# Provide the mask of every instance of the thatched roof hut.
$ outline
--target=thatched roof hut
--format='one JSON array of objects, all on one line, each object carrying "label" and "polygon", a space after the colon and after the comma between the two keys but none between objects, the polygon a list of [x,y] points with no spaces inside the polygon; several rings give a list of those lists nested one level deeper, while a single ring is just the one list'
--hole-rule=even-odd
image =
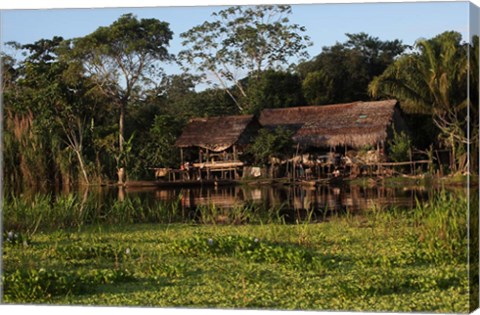
[{"label": "thatched roof hut", "polygon": [[258,121],[251,115],[240,115],[236,116],[227,116],[200,118],[191,119],[184,129],[182,135],[176,140],[176,146],[181,148],[194,147],[204,148],[216,152],[220,152],[226,150],[234,145],[244,145],[249,143],[253,134],[257,132],[259,127]]},{"label": "thatched roof hut", "polygon": [[261,125],[268,128],[282,126],[295,129],[293,140],[304,147],[324,147],[347,146],[354,148],[359,148],[369,145],[373,146],[387,140],[393,127],[397,130],[405,130],[405,124],[403,120],[396,100],[385,100],[387,101],[364,102],[358,102],[343,104],[274,109],[267,109],[262,112],[259,120]]}]

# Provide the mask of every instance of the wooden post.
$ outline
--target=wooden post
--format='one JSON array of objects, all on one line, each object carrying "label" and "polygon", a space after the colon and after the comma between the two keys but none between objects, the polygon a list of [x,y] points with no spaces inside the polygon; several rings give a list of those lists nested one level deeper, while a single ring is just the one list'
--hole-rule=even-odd
[{"label": "wooden post", "polygon": [[233,160],[236,161],[238,160],[237,151],[237,146],[235,145],[233,145]]},{"label": "wooden post", "polygon": [[[409,151],[410,165],[411,174],[415,175],[414,165],[412,161],[413,161],[412,156],[412,150],[410,149]],[[412,168],[413,165],[413,170]]]},{"label": "wooden post", "polygon": [[379,164],[380,160],[380,144],[381,143],[377,142],[377,154],[376,152],[377,156],[377,160],[378,159],[376,164],[377,168],[377,172],[376,176],[380,176],[381,172],[381,165]]},{"label": "wooden post", "polygon": [[181,161],[181,165],[185,164],[184,163],[184,155],[183,148],[180,148],[180,153]]},{"label": "wooden post", "polygon": [[292,158],[291,165],[291,179],[293,183],[295,179],[295,163],[293,159]]}]

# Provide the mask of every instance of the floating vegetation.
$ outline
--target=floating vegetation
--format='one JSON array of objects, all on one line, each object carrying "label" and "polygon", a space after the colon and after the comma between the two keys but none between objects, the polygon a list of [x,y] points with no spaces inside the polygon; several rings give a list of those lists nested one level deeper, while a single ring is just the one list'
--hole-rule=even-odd
[{"label": "floating vegetation", "polygon": [[[468,312],[469,291],[467,249],[467,199],[450,193],[442,193],[411,209],[392,207],[373,207],[367,211],[334,216],[320,222],[313,219],[313,213],[308,213],[305,220],[286,224],[279,209],[260,212],[252,206],[247,214],[242,209],[226,210],[210,207],[199,208],[189,216],[182,216],[179,209],[165,204],[149,205],[137,199],[114,205],[108,209],[101,207],[95,215],[85,202],[81,217],[77,212],[82,202],[74,197],[52,202],[47,198],[36,197],[28,202],[24,200],[7,200],[9,211],[18,211],[28,219],[21,225],[19,213],[8,219],[4,233],[3,264],[4,302],[9,303],[33,303],[107,305],[141,305],[169,307],[267,308],[317,310],[350,310]],[[67,215],[55,210],[61,205],[66,208]],[[82,218],[74,224],[67,224],[69,218]],[[221,223],[215,219],[220,216],[227,216]],[[44,211],[41,221],[35,217]]]}]

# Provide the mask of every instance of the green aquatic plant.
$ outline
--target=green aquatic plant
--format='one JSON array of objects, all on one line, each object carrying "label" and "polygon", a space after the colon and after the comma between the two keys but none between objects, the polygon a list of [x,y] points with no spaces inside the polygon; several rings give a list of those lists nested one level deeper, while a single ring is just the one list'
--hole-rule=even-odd
[{"label": "green aquatic plant", "polygon": [[104,284],[110,284],[134,281],[134,278],[131,272],[127,270],[113,270],[97,269],[85,274],[74,271],[63,271],[41,268],[37,270],[17,270],[12,273],[2,275],[2,281],[4,288],[4,298],[7,303],[13,301],[20,302],[47,301],[56,296],[65,296],[73,294],[82,294],[87,292],[91,292],[92,288]]},{"label": "green aquatic plant", "polygon": [[[5,303],[44,303],[95,305],[133,305],[169,307],[253,308],[319,310],[346,310],[467,312],[469,290],[466,262],[449,258],[445,255],[432,259],[422,253],[427,248],[419,244],[419,225],[426,223],[410,210],[397,210],[383,217],[379,208],[374,223],[369,213],[353,215],[349,220],[342,216],[330,217],[326,222],[309,224],[309,244],[305,245],[298,242],[302,227],[294,224],[280,224],[204,225],[191,223],[111,225],[86,225],[79,229],[38,233],[33,235],[29,246],[8,246],[4,248],[3,261],[4,265]],[[42,268],[49,274],[57,273],[53,280],[45,275],[35,280],[36,272]],[[62,280],[69,284],[61,287]],[[11,284],[15,278],[20,282]]]},{"label": "green aquatic plant", "polygon": [[416,245],[418,249],[417,254],[417,259],[437,261],[442,261],[445,259],[452,259],[461,262],[467,262],[468,236],[468,200],[465,196],[447,192],[443,190],[434,195],[427,202],[420,202],[417,200],[415,207],[411,209],[403,209],[399,207],[374,207],[365,214],[369,220],[369,226],[374,230],[380,228],[387,230],[395,227],[398,231],[409,229],[413,227],[413,231],[409,232],[408,236]]},{"label": "green aquatic plant", "polygon": [[124,261],[132,258],[138,256],[135,249],[130,248],[129,246],[124,246],[120,245],[115,246],[111,244],[104,244],[96,242],[93,242],[88,244],[74,244],[59,246],[56,249],[58,256],[65,260],[94,259],[104,259],[114,261]]},{"label": "green aquatic plant", "polygon": [[46,194],[36,194],[30,198],[24,198],[20,196],[9,195],[4,199],[3,208],[4,219],[3,224],[3,233],[10,232],[23,235],[28,238],[40,231],[51,231],[59,229],[79,228],[85,225],[96,224],[122,224],[145,223],[169,223],[185,221],[180,210],[180,204],[178,199],[168,202],[149,202],[138,197],[129,198],[102,203],[93,196],[88,196],[82,199],[73,194],[54,196]]},{"label": "green aquatic plant", "polygon": [[417,242],[422,251],[422,254],[434,260],[452,259],[461,262],[467,262],[468,242],[468,202],[467,198],[453,194],[448,194],[444,191],[436,195],[428,202],[423,204],[417,203],[417,207],[413,210],[414,218],[414,223],[416,227],[418,237]]},{"label": "green aquatic plant", "polygon": [[220,237],[210,238],[197,237],[175,242],[172,247],[172,251],[177,254],[190,255],[234,256],[238,258],[256,262],[263,262],[275,264],[278,263],[294,269],[310,269],[317,261],[311,251],[299,246],[289,244],[275,243],[261,240],[255,237],[241,237],[229,235]]},{"label": "green aquatic plant", "polygon": [[75,195],[58,196],[54,201],[52,196],[43,194],[36,194],[31,199],[19,197],[9,196],[4,200],[3,208],[4,218],[3,225],[4,231],[12,231],[16,233],[22,233],[28,237],[40,230],[48,230],[62,228],[77,227],[82,225],[84,221],[79,202]]}]

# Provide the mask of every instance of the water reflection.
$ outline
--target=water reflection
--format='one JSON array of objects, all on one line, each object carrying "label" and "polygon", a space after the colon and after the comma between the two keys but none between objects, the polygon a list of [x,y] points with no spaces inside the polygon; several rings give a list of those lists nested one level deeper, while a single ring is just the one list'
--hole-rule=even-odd
[{"label": "water reflection", "polygon": [[[418,202],[422,203],[439,194],[442,189],[431,186],[390,187],[376,184],[368,187],[344,183],[340,185],[322,186],[316,187],[280,185],[274,186],[228,186],[175,189],[157,189],[153,188],[133,189],[119,189],[115,187],[92,187],[69,192],[44,193],[27,191],[15,194],[7,193],[7,198],[14,206],[18,200],[36,205],[40,200],[40,211],[45,205],[44,201],[57,210],[71,204],[68,210],[76,215],[80,212],[82,223],[148,223],[197,222],[201,223],[218,222],[274,222],[278,219],[293,223],[307,219],[318,222],[327,219],[332,215],[354,214],[374,208],[386,208],[393,206],[407,210],[415,207]],[[466,189],[459,187],[444,188],[448,193],[460,197],[466,197]]]},{"label": "water reflection", "polygon": [[428,199],[431,194],[425,187],[397,188],[387,187],[365,187],[353,185],[309,187],[286,186],[267,186],[251,187],[247,186],[205,187],[178,189],[146,189],[126,190],[129,197],[139,196],[167,202],[179,199],[183,208],[190,209],[200,206],[215,206],[219,208],[232,208],[251,204],[264,208],[285,208],[295,210],[344,211],[358,211],[375,207],[396,206],[406,208],[414,208],[417,201],[422,202]]}]

